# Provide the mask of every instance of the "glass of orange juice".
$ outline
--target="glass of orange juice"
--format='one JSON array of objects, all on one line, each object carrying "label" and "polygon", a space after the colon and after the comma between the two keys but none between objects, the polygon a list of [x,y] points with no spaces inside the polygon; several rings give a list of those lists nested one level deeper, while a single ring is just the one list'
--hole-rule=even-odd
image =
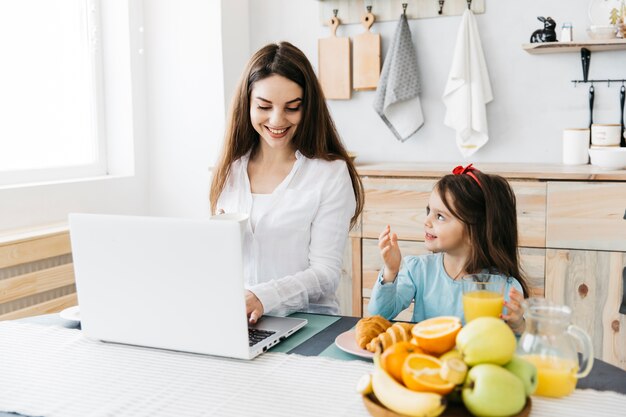
[{"label": "glass of orange juice", "polygon": [[462,299],[465,318],[466,323],[478,317],[488,316],[499,318],[502,312],[503,307],[506,278],[500,275],[484,273],[467,275],[462,278]]}]

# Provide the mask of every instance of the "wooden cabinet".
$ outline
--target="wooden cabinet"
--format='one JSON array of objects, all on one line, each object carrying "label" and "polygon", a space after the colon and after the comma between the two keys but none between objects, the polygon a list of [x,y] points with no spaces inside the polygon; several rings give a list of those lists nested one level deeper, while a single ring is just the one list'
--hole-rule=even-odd
[{"label": "wooden cabinet", "polygon": [[626,315],[620,314],[619,310],[623,295],[622,271],[626,266],[626,252],[591,251],[548,249],[546,260],[547,279],[546,284],[546,297],[558,303],[568,305],[572,310],[572,321],[587,331],[592,338],[595,356],[626,370]]},{"label": "wooden cabinet", "polygon": [[[436,179],[389,178],[365,177],[363,183],[366,193],[365,205],[362,217],[362,232],[364,237],[377,239],[379,235],[387,224],[393,224],[394,230],[401,239],[424,241],[423,223],[426,215],[426,207]],[[545,183],[514,181],[510,183],[515,192],[517,200],[520,245],[532,247],[545,247],[545,225],[546,187]]]},{"label": "wooden cabinet", "polygon": [[[589,166],[569,167],[558,165],[479,164],[478,168],[486,172],[499,174],[508,179],[516,195],[521,263],[530,285],[533,296],[543,296],[573,308],[573,322],[588,331],[594,342],[595,356],[626,369],[626,316],[618,312],[623,292],[621,276],[626,260],[626,171],[608,171]],[[352,313],[357,316],[366,315],[370,294],[382,264],[377,245],[377,238],[386,225],[390,224],[399,237],[403,256],[428,253],[423,244],[425,208],[436,180],[450,171],[448,164],[384,164],[357,167],[362,177],[365,190],[365,205],[359,228],[351,233]],[[412,306],[400,314],[399,319],[410,320],[412,313]]]},{"label": "wooden cabinet", "polygon": [[597,182],[593,183],[548,182],[547,227],[547,246],[555,248],[588,249],[614,251],[626,251],[626,183]]}]

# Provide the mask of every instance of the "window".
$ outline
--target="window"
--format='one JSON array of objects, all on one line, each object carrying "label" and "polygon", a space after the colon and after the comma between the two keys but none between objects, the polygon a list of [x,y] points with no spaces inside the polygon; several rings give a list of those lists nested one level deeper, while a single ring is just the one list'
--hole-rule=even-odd
[{"label": "window", "polygon": [[106,174],[105,138],[103,133],[101,48],[99,0],[3,0],[0,4],[0,48],[3,64],[0,68],[0,185],[57,180]]}]

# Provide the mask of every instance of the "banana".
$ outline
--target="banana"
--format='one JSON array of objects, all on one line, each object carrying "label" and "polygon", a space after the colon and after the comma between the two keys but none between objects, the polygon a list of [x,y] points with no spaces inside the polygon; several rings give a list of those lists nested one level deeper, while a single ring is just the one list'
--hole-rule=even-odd
[{"label": "banana", "polygon": [[446,400],[440,394],[413,391],[405,387],[399,383],[380,366],[379,353],[374,358],[375,369],[372,378],[372,387],[375,395],[381,403],[391,410],[404,415],[412,417],[435,417],[440,415],[445,410],[446,404]]},{"label": "banana", "polygon": [[372,383],[372,374],[367,374],[363,375],[358,382],[356,388],[358,393],[362,394],[363,395],[368,395],[373,392]]},{"label": "banana", "polygon": [[442,366],[440,369],[440,374],[441,378],[447,381],[456,385],[464,383],[468,368],[467,366],[460,358],[451,357],[450,358],[443,360]]}]

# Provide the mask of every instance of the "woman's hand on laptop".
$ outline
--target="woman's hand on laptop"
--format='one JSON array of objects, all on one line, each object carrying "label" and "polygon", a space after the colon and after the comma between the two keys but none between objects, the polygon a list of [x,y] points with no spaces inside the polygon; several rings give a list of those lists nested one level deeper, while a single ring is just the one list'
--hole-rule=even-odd
[{"label": "woman's hand on laptop", "polygon": [[245,294],[246,302],[247,315],[249,319],[250,323],[255,324],[259,318],[263,315],[264,309],[262,304],[255,294],[247,289]]}]

